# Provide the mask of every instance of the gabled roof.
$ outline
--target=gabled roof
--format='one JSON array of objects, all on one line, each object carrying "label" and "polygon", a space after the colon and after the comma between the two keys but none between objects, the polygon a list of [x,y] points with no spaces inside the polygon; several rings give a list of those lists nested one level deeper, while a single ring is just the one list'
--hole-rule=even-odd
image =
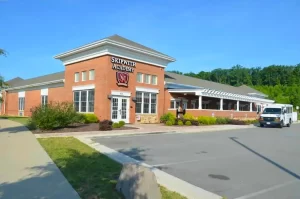
[{"label": "gabled roof", "polygon": [[9,87],[12,87],[19,82],[23,81],[25,79],[19,78],[21,77],[18,77],[14,78],[5,82]]},{"label": "gabled roof", "polygon": [[107,45],[105,44],[113,45],[124,48],[134,51],[158,57],[162,59],[167,60],[170,62],[175,61],[175,59],[167,55],[153,49],[140,44],[115,34],[115,35],[110,36],[82,46],[76,48],[60,54],[56,55],[54,58],[58,59],[62,59],[75,54],[92,49],[94,49],[100,46]]},{"label": "gabled roof", "polygon": [[266,95],[261,92],[254,89],[246,85],[241,85],[243,86],[238,87],[248,93],[261,95],[266,96]]},{"label": "gabled roof", "polygon": [[37,84],[43,83],[56,81],[65,79],[64,78],[64,71],[60,72],[59,72],[42,76],[37,77],[23,80],[19,81],[17,81],[8,88],[11,89],[17,87],[32,85]]},{"label": "gabled roof", "polygon": [[245,86],[237,87],[232,86],[214,82],[201,79],[187,76],[169,72],[165,72],[165,82],[175,83],[178,84],[182,84],[186,85],[195,86],[201,88],[206,88],[215,90],[219,91],[223,91],[225,92],[238,94],[247,95],[250,93],[255,93],[263,95],[263,94],[256,90],[249,87],[248,88],[250,89],[245,89]]}]

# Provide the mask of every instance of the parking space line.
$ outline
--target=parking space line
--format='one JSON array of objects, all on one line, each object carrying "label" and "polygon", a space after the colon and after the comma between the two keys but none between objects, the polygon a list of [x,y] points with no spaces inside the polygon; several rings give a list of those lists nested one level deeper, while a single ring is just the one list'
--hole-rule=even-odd
[{"label": "parking space line", "polygon": [[272,187],[265,189],[264,189],[260,191],[256,192],[246,195],[236,198],[234,199],[247,199],[263,194],[270,192],[283,187],[296,183],[300,183],[300,181],[298,180],[292,180],[294,181],[290,181],[282,184],[276,185]]}]

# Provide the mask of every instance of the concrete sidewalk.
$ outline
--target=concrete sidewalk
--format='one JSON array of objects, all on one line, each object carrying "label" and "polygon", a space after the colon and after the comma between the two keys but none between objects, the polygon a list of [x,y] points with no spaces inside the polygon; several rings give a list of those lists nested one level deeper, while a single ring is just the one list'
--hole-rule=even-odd
[{"label": "concrete sidewalk", "polygon": [[0,199],[11,199],[15,198],[22,199],[27,199],[31,198],[38,199],[53,199],[51,198],[77,199],[81,198],[72,187],[48,155],[40,145],[33,134],[26,128],[20,124],[9,120],[0,119],[0,161],[1,159],[0,168]]},{"label": "concrete sidewalk", "polygon": [[252,125],[222,125],[200,126],[166,126],[162,124],[136,124],[134,125],[128,125],[126,126],[130,126],[138,128],[139,129],[123,130],[102,131],[80,132],[75,132],[57,133],[53,133],[35,134],[36,138],[58,137],[80,136],[87,137],[103,137],[112,136],[135,135],[152,134],[173,133],[197,133],[215,131],[230,130],[250,128],[254,128],[256,126]]}]

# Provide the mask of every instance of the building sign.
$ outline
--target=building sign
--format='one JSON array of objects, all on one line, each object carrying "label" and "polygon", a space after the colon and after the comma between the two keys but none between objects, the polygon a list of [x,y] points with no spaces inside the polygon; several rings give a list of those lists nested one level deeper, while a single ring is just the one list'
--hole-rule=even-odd
[{"label": "building sign", "polygon": [[120,71],[128,72],[133,73],[134,71],[135,66],[136,68],[136,62],[126,60],[118,58],[112,57],[111,58],[111,63],[113,63],[112,69]]},{"label": "building sign", "polygon": [[123,72],[118,72],[120,71],[116,72],[117,85],[120,86],[128,86],[129,78],[129,73]]}]

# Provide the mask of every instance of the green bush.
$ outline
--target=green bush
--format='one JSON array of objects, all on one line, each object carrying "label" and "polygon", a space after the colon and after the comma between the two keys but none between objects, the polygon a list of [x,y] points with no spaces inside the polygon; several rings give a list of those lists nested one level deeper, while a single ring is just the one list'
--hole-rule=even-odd
[{"label": "green bush", "polygon": [[112,126],[114,128],[120,128],[120,127],[119,123],[113,123]]},{"label": "green bush", "polygon": [[166,124],[168,126],[172,126],[173,124],[173,122],[171,121],[166,121],[165,125]]},{"label": "green bush", "polygon": [[124,121],[119,121],[119,126],[122,127],[126,124],[125,123]]},{"label": "green bush", "polygon": [[187,121],[186,120],[185,125],[190,126],[192,125],[191,121]]},{"label": "green bush", "polygon": [[87,124],[90,123],[97,123],[99,122],[98,118],[95,114],[91,113],[86,113],[88,114],[79,114],[82,115],[83,119],[83,122]]},{"label": "green bush", "polygon": [[192,114],[188,113],[184,114],[183,118],[186,120],[195,120],[195,118]]},{"label": "green bush", "polygon": [[74,123],[78,123],[80,118],[76,112],[73,107],[73,103],[67,102],[52,102],[47,105],[46,106],[42,105],[37,106],[33,108],[32,109],[32,123],[38,128],[44,130],[52,130],[56,128],[62,128]]},{"label": "green bush", "polygon": [[183,126],[183,122],[180,120],[179,119],[177,123],[179,126]]},{"label": "green bush", "polygon": [[167,113],[161,116],[160,118],[160,122],[165,123],[168,121],[172,120],[173,121],[175,122],[172,124],[176,124],[175,123],[176,118],[174,114],[169,112],[170,113]]},{"label": "green bush", "polygon": [[100,121],[99,124],[99,130],[101,131],[105,131],[112,130],[112,126],[113,122],[109,120],[102,120],[104,121]]},{"label": "green bush", "polygon": [[201,124],[208,125],[212,125],[216,124],[217,120],[218,119],[214,117],[204,116],[199,116],[198,118],[198,122]]},{"label": "green bush", "polygon": [[216,124],[228,124],[229,122],[229,118],[223,117],[217,117],[216,120]]}]

